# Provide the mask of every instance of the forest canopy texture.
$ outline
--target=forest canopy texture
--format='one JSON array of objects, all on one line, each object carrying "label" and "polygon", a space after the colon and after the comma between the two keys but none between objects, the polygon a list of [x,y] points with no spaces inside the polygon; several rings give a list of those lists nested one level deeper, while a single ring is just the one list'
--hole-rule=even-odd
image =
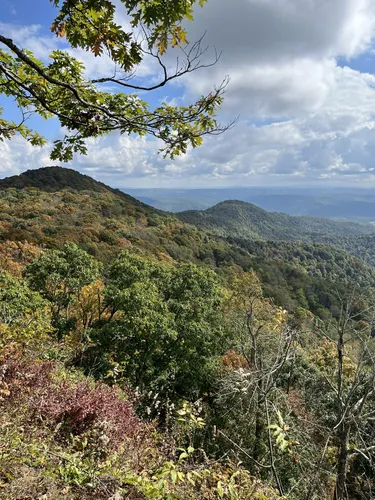
[{"label": "forest canopy texture", "polygon": [[41,497],[77,499],[266,499],[317,500],[372,499],[374,488],[375,431],[374,427],[375,345],[374,340],[375,272],[371,247],[365,245],[374,237],[372,226],[268,213],[251,204],[228,202],[206,211],[172,215],[152,208],[125,194],[70,169],[51,167],[31,171],[0,181],[0,494],[5,498]]}]

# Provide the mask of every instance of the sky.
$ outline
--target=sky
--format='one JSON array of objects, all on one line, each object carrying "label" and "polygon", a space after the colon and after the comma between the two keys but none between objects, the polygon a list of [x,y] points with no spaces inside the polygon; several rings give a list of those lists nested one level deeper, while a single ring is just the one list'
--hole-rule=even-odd
[{"label": "sky", "polygon": [[[165,100],[175,103],[190,102],[220,83],[227,74],[230,78],[226,99],[219,117],[224,123],[238,116],[237,125],[223,135],[207,138],[202,146],[173,161],[164,158],[157,153],[159,144],[154,140],[113,133],[104,138],[88,140],[88,156],[76,156],[72,162],[60,165],[76,169],[108,184],[119,187],[212,187],[261,185],[375,187],[375,1],[369,0],[209,0],[203,9],[197,9],[194,22],[187,25],[189,42],[194,42],[205,32],[205,42],[210,48],[206,54],[209,63],[214,55],[214,47],[222,53],[219,62],[213,67],[196,72],[154,94],[141,95],[154,106]],[[48,0],[1,0],[0,31],[45,61],[53,48],[66,48],[62,39],[57,39],[49,30],[55,12]],[[33,119],[32,125],[48,138],[49,144],[43,148],[32,147],[20,137],[0,143],[0,178],[16,174],[25,170],[55,164],[49,159],[50,143],[64,134],[56,120]],[[77,50],[74,55],[85,63],[88,77],[111,74],[111,62]],[[146,60],[138,73],[144,82],[156,80],[156,67]],[[14,117],[17,111],[12,102],[0,95],[0,107],[4,107],[4,117]],[[118,20],[126,26],[128,22],[124,10],[118,9]],[[172,50],[167,56],[170,62],[177,56]]]}]

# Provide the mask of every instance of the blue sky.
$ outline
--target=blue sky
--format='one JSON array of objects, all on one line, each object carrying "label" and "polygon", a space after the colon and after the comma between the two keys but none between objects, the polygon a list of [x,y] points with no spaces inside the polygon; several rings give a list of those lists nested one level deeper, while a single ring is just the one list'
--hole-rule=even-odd
[{"label": "blue sky", "polygon": [[[77,157],[68,165],[115,186],[148,187],[217,187],[240,185],[302,185],[375,186],[375,2],[370,0],[234,0],[209,0],[204,9],[197,10],[195,22],[189,25],[189,40],[194,41],[207,31],[206,42],[223,52],[220,62],[213,68],[196,73],[178,84],[166,87],[154,94],[145,96],[154,106],[164,99],[188,102],[208,91],[227,74],[231,80],[221,117],[225,121],[240,114],[240,120],[234,129],[221,136],[208,139],[202,147],[174,161],[164,160],[158,154],[156,141],[112,134],[104,139],[89,142],[89,154],[85,157]],[[46,58],[52,49],[65,46],[48,31],[55,14],[49,0],[3,0],[0,15],[0,32],[12,38],[21,46],[31,48],[39,58]],[[0,142],[0,177],[51,164],[49,157],[50,146],[33,149],[19,137],[9,142]],[[75,55],[86,64],[88,75],[107,74],[110,64],[81,51]],[[51,141],[63,135],[57,121],[34,120],[30,123]],[[16,110],[11,102],[0,95],[0,103],[6,117],[15,116]],[[140,72],[145,82],[155,79],[155,68],[145,63]],[[127,22],[125,11],[118,8],[120,22]],[[171,62],[175,56],[173,52],[167,56]]]},{"label": "blue sky", "polygon": [[343,67],[347,66],[353,69],[362,73],[368,73],[373,74],[375,71],[375,51],[374,53],[371,48],[370,50],[365,52],[364,54],[360,54],[359,56],[348,59],[341,57],[337,58],[337,65]]},{"label": "blue sky", "polygon": [[[0,22],[10,25],[19,26],[40,25],[40,34],[51,35],[49,29],[55,10],[49,1],[41,0],[3,0],[4,3],[0,15]],[[58,133],[60,128],[58,122],[54,123],[46,123],[43,119],[33,118],[29,126],[36,127],[49,138],[53,139]],[[12,106],[11,99],[0,94],[0,107],[4,107],[4,117],[16,120],[19,116],[16,108]]]},{"label": "blue sky", "polygon": [[1,16],[2,22],[9,23],[15,23],[23,25],[41,24],[43,26],[47,29],[51,24],[51,18],[55,10],[51,3],[43,0],[3,0],[3,6]]},{"label": "blue sky", "polygon": [[[68,44],[58,38],[49,30],[57,10],[49,0],[5,0],[5,9],[0,15],[0,22],[15,30],[30,27],[35,33],[36,38],[44,39],[51,42],[51,47],[54,45],[62,49],[68,47]],[[35,128],[51,141],[61,136],[60,127],[58,120],[52,119],[47,122],[37,116],[32,116],[28,123],[30,127]],[[167,97],[165,90],[156,91],[147,97],[150,103],[156,106],[166,97],[171,100],[174,97],[178,97],[179,93],[175,88],[171,87],[168,92]],[[4,107],[4,116],[9,119],[17,120],[19,114],[16,106],[12,105],[12,100],[0,94],[0,107]],[[26,37],[25,45],[20,44],[24,48],[28,48]]]}]

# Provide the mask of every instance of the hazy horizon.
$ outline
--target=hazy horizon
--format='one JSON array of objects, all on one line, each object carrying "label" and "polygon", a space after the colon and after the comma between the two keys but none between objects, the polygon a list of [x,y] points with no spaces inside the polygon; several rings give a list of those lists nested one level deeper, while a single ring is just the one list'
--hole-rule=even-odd
[{"label": "hazy horizon", "polygon": [[251,203],[269,211],[284,212],[293,215],[308,215],[322,217],[371,221],[375,220],[375,198],[374,187],[334,187],[325,185],[320,187],[312,186],[269,186],[196,188],[120,188],[125,192],[145,203],[159,209],[174,212],[189,210],[204,210],[226,200],[237,200]]}]

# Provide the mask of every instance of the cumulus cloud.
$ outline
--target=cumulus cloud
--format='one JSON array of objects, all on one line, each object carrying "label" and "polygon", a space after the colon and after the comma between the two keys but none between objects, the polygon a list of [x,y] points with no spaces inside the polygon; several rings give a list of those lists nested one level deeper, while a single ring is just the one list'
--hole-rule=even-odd
[{"label": "cumulus cloud", "polygon": [[[361,71],[356,58],[373,57],[373,42],[375,31],[375,2],[370,0],[221,0],[209,0],[203,9],[196,9],[196,22],[188,24],[189,40],[194,41],[206,31],[205,43],[223,52],[217,66],[191,74],[179,84],[164,89],[165,101],[179,102],[207,92],[228,73],[231,79],[222,113],[224,120],[240,113],[240,122],[234,129],[221,136],[208,139],[202,147],[172,162],[157,155],[158,144],[154,141],[114,134],[102,139],[89,141],[89,156],[75,159],[71,166],[113,185],[194,185],[271,183],[319,180],[368,184],[375,179],[373,159],[375,155],[375,76]],[[26,165],[20,163],[27,154],[27,165],[37,162],[35,168],[48,161],[48,148],[33,150],[20,140],[0,144],[1,173],[22,170]],[[51,49],[61,46],[62,42],[49,35],[41,36],[41,26],[0,26],[1,30],[6,28],[16,40],[23,41],[43,59]],[[82,51],[75,51],[76,56],[86,64],[90,75],[107,73],[112,70],[110,61],[97,59]],[[146,63],[139,76],[153,79],[157,70],[154,65]],[[118,19],[125,26],[128,21],[124,15]]]},{"label": "cumulus cloud", "polygon": [[99,139],[90,139],[88,145],[90,152],[88,156],[84,156],[76,157],[70,166],[95,177],[99,177],[112,185],[121,185],[125,178],[141,178],[145,177],[151,179],[157,176],[160,170],[159,160],[157,156],[157,151],[158,145],[156,141],[152,141],[139,137],[115,134],[110,134],[109,136]]},{"label": "cumulus cloud", "polygon": [[209,1],[206,8],[196,12],[196,21],[189,30],[189,36],[193,41],[206,29],[205,42],[223,52],[220,61],[214,68],[188,79],[188,85],[192,92],[202,93],[211,87],[213,78],[219,81],[228,73],[231,79],[226,105],[228,111],[246,113],[252,116],[287,116],[316,111],[324,104],[335,83],[336,58],[352,58],[370,48],[375,28],[375,4],[370,0],[268,0],[237,0],[231,3],[224,0]]},{"label": "cumulus cloud", "polygon": [[54,164],[52,163],[49,157],[50,149],[49,147],[34,147],[32,146],[20,136],[15,136],[11,141],[0,141],[0,173],[1,177],[5,177],[21,173],[25,170],[38,168]]}]

